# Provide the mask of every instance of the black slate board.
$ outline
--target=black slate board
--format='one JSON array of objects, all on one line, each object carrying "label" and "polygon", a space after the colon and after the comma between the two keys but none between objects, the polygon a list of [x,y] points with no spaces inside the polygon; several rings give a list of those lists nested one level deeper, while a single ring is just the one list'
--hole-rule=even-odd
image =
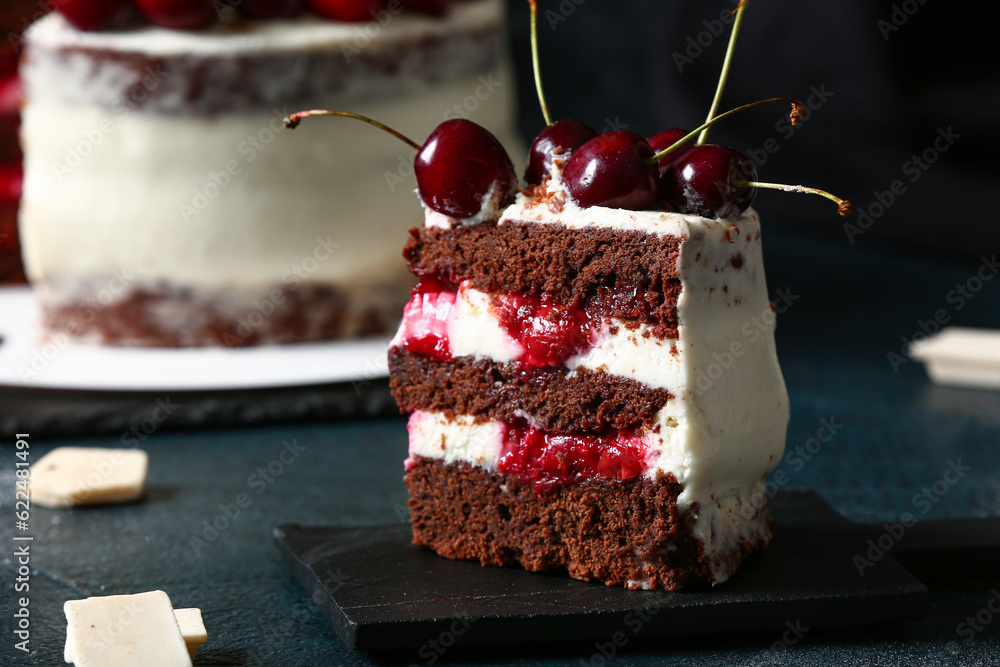
[{"label": "black slate board", "polygon": [[411,532],[409,524],[373,527],[303,527],[287,524],[274,529],[277,547],[347,647],[368,650],[412,649],[436,642],[443,646],[593,639],[621,633],[625,637],[756,630],[786,630],[801,624],[810,628],[886,622],[919,617],[928,589],[889,555],[859,574],[854,557],[866,553],[868,533],[843,518],[812,491],[783,490],[769,502],[777,524],[777,535],[765,552],[751,557],[731,580],[715,588],[675,592],[636,591],[573,580],[563,574],[536,574],[516,568],[482,567],[479,563],[447,560],[410,544]]}]

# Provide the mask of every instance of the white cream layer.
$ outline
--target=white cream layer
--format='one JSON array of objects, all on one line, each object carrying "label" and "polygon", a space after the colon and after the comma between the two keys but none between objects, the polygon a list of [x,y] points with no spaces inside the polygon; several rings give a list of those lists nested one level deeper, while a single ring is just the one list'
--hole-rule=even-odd
[{"label": "white cream layer", "polygon": [[[295,280],[363,285],[407,280],[400,252],[408,228],[421,222],[412,168],[414,151],[391,136],[345,117],[308,119],[298,130],[284,130],[280,121],[291,109],[224,115],[215,119],[163,116],[34,99],[29,92],[22,127],[26,171],[20,223],[26,266],[32,281],[61,281],[78,276],[99,277],[119,270],[142,281],[173,280],[195,286],[264,285]],[[412,137],[423,138],[482,86],[478,77],[470,77],[430,90],[397,98],[355,104],[350,110],[379,119]],[[513,125],[514,78],[505,66],[491,76],[501,85],[468,116],[492,129],[509,148],[519,145]],[[317,106],[338,108],[337,99],[317,100]]]},{"label": "white cream layer", "polygon": [[[672,388],[682,382],[684,371],[680,356],[676,351],[676,339],[659,339],[651,334],[652,326],[644,323],[630,330],[620,320],[610,319],[599,325],[592,339],[594,345],[565,361],[565,367],[572,369],[582,368],[621,376],[658,388]],[[448,339],[448,349],[453,357],[485,357],[501,363],[516,361],[524,352],[522,345],[508,334],[491,307],[492,300],[490,295],[463,283],[455,294],[453,305],[449,305],[450,299],[439,305],[448,309],[445,331]],[[404,319],[392,344],[402,346],[408,320]]]}]

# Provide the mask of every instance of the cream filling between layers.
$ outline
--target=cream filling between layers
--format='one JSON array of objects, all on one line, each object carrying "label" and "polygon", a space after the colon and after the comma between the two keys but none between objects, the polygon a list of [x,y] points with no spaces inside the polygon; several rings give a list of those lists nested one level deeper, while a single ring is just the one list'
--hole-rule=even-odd
[{"label": "cream filling between layers", "polygon": [[[659,339],[651,334],[652,325],[642,324],[629,330],[622,321],[612,318],[604,322],[594,335],[592,346],[567,360],[564,365],[570,369],[582,368],[629,378],[653,387],[669,389],[680,385],[683,380],[683,365],[676,349],[677,339]],[[446,325],[449,352],[455,357],[484,357],[500,363],[516,361],[524,351],[521,344],[508,335],[491,307],[491,296],[463,282],[455,294],[454,304],[450,309]],[[403,344],[408,322],[405,315],[404,320],[391,345],[399,346]]]},{"label": "cream filling between layers", "polygon": [[[284,130],[281,121],[290,108],[224,115],[217,118],[164,116],[28,97],[21,134],[26,156],[20,229],[27,270],[32,280],[59,283],[80,276],[98,278],[120,272],[142,281],[174,280],[196,287],[259,286],[296,282],[359,285],[408,282],[399,253],[409,227],[420,223],[420,208],[414,204],[413,150],[392,137],[347,118],[318,118],[295,131]],[[351,110],[379,119],[413,137],[424,137],[482,86],[479,77],[470,77],[398,98],[360,102]],[[514,80],[508,69],[502,65],[492,78],[501,85],[469,115],[473,120],[495,130],[510,147],[519,145],[512,127]],[[316,104],[337,109],[337,97]]]}]

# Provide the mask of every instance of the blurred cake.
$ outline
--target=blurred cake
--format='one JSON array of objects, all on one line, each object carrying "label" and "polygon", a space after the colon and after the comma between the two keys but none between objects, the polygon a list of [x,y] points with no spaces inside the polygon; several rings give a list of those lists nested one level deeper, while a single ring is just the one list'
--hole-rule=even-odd
[{"label": "blurred cake", "polygon": [[403,131],[422,137],[446,117],[468,117],[494,128],[504,141],[513,141],[513,84],[504,46],[504,6],[501,0],[453,2],[440,18],[402,10],[364,23],[343,23],[309,15],[184,31],[148,26],[89,32],[76,29],[60,15],[49,15],[28,29],[21,69],[25,93],[22,133],[25,174],[20,227],[26,271],[39,296],[46,332],[104,344],[152,346],[246,345],[314,341],[389,332],[396,327],[411,281],[398,252],[409,227],[421,220],[412,203],[412,153],[389,136],[374,136],[349,123],[327,123],[313,134],[283,132],[282,120],[292,109],[313,107],[344,108],[378,118]]},{"label": "blurred cake", "polygon": [[17,72],[19,37],[25,25],[25,19],[42,12],[37,4],[28,0],[6,0],[0,7],[0,31],[8,37],[0,43],[0,284],[25,282],[17,229],[17,215],[22,181],[21,166],[22,157],[18,139],[20,119],[20,88]]}]

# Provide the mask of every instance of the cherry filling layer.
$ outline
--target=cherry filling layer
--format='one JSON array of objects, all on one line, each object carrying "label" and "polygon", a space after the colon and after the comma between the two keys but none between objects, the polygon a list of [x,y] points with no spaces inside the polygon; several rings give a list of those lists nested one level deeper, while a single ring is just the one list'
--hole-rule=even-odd
[{"label": "cherry filling layer", "polygon": [[633,434],[623,433],[604,436],[551,433],[526,425],[505,424],[498,467],[498,471],[512,476],[524,483],[534,484],[535,492],[540,494],[560,485],[578,483],[589,478],[597,477],[625,480],[639,476],[646,470],[649,451],[643,440]]},{"label": "cherry filling layer", "polygon": [[[597,324],[585,310],[557,304],[547,299],[515,294],[493,296],[490,310],[511,341],[511,347],[517,350],[516,361],[531,367],[556,367],[596,344]],[[413,290],[410,301],[404,309],[402,325],[402,346],[409,351],[440,361],[449,361],[452,357],[452,349],[449,339],[449,325],[455,314],[460,291],[449,283],[426,277]]]},{"label": "cherry filling layer", "polygon": [[557,367],[563,365],[566,360],[591,347],[595,342],[596,332],[588,313],[584,310],[555,304],[548,300],[514,294],[494,296],[492,308],[501,325],[510,337],[518,342],[523,350],[517,361],[535,367]]},{"label": "cherry filling layer", "polygon": [[410,301],[405,305],[402,321],[403,336],[402,344],[405,349],[414,353],[440,361],[449,361],[452,357],[448,333],[448,324],[455,309],[457,292],[453,286],[431,279],[423,279],[412,289]]}]

